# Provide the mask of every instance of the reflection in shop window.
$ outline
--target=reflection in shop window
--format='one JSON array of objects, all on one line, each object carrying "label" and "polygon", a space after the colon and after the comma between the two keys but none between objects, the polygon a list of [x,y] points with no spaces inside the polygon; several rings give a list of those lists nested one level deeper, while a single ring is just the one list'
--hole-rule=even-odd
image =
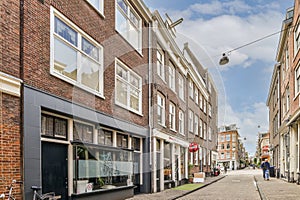
[{"label": "reflection in shop window", "polygon": [[98,143],[104,145],[112,146],[112,131],[110,131],[103,129],[98,129]]},{"label": "reflection in shop window", "polygon": [[73,127],[74,135],[74,139],[75,141],[79,141],[91,143],[93,142],[93,126],[77,122],[74,122]]},{"label": "reflection in shop window", "polygon": [[99,148],[95,147],[90,147],[78,145],[74,145],[74,190],[73,192],[78,194],[97,190],[106,189],[110,189],[122,186],[132,185],[133,171],[132,150],[124,150],[111,148],[103,149],[103,147]]},{"label": "reflection in shop window", "polygon": [[171,156],[171,144],[167,142],[164,142],[164,180],[171,180],[172,178]]}]

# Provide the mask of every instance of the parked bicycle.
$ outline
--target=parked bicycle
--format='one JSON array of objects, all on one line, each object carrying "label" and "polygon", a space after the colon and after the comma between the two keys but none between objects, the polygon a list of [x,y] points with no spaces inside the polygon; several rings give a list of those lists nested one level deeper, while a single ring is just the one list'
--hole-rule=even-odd
[{"label": "parked bicycle", "polygon": [[54,200],[59,199],[61,198],[60,194],[59,196],[55,196],[55,193],[54,192],[50,192],[43,194],[41,194],[37,191],[41,190],[42,187],[34,186],[32,186],[31,189],[32,189],[34,193],[33,196],[33,200]]},{"label": "parked bicycle", "polygon": [[22,183],[22,181],[20,181],[12,180],[11,184],[7,187],[8,193],[4,193],[0,194],[0,199],[15,200],[15,198],[13,194],[14,184],[17,183]]}]

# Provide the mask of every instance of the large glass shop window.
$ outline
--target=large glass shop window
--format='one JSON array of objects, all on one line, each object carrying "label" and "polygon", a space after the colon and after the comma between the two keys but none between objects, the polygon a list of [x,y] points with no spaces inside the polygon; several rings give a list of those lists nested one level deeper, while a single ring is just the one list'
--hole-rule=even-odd
[{"label": "large glass shop window", "polygon": [[73,192],[78,194],[97,190],[108,189],[116,188],[116,187],[132,185],[133,169],[133,160],[132,162],[133,150],[126,150],[109,148],[97,147],[89,147],[81,145],[74,145],[74,190]]},{"label": "large glass shop window", "polygon": [[167,142],[164,142],[164,180],[171,180],[172,178],[172,169],[171,164],[172,166],[171,159],[171,144]]}]

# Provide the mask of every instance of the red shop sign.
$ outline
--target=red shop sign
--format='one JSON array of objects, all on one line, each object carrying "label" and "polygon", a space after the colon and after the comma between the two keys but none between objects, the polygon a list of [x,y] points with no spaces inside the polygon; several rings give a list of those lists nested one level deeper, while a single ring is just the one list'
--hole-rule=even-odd
[{"label": "red shop sign", "polygon": [[198,145],[197,143],[192,142],[191,144],[190,142],[189,148],[189,152],[195,152],[199,150]]}]

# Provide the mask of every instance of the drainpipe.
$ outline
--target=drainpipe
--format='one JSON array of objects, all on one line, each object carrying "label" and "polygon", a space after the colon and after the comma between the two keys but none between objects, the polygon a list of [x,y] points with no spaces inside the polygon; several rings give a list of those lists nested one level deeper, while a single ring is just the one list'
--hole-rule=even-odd
[{"label": "drainpipe", "polygon": [[[20,0],[20,17],[19,38],[20,42],[19,49],[20,53],[19,58],[20,65],[19,72],[19,78],[21,79],[20,96],[20,126],[19,124],[20,130],[20,148],[21,152],[25,152],[24,151],[24,145],[23,147],[24,140],[23,135],[24,137],[24,130],[23,132],[24,127],[23,125],[24,105],[24,69],[23,71],[24,63],[24,0]],[[21,179],[24,183],[24,157],[23,153],[21,153],[21,159],[20,157],[21,163],[21,167],[20,165],[21,173]],[[22,184],[21,189],[21,196],[25,199],[24,184]]]},{"label": "drainpipe", "polygon": [[149,160],[149,166],[150,184],[150,191],[154,190],[153,189],[152,184],[153,186],[153,182],[156,179],[152,180],[152,170],[153,166],[152,159],[152,140],[153,122],[153,115],[152,96],[152,21],[149,22],[148,33],[148,64],[149,68],[148,73],[148,109],[149,115],[148,113],[149,119]]}]

